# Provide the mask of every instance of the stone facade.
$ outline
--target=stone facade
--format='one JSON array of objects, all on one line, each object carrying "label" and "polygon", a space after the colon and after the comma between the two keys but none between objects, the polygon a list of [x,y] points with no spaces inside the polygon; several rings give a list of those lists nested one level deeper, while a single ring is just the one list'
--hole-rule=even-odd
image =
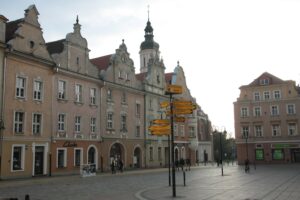
[{"label": "stone facade", "polygon": [[261,75],[251,83],[240,87],[240,95],[234,103],[235,129],[235,135],[237,146],[237,156],[239,164],[244,164],[244,162],[247,158],[251,163],[281,163],[300,162],[300,136],[299,132],[300,106],[300,97],[299,88],[294,81],[284,81],[273,75],[266,72]]},{"label": "stone facade", "polygon": [[[87,164],[92,166],[99,172],[111,170],[111,163],[118,163],[122,161],[125,169],[168,166],[170,153],[167,136],[157,136],[151,135],[148,129],[153,119],[168,119],[165,109],[161,108],[160,104],[169,100],[169,96],[165,95],[166,85],[171,84],[182,85],[184,93],[174,96],[177,100],[191,101],[197,105],[187,86],[183,68],[178,64],[173,73],[166,73],[163,61],[160,57],[159,45],[153,39],[153,29],[149,20],[146,25],[145,32],[145,38],[140,47],[140,73],[136,72],[133,60],[131,59],[124,40],[113,54],[90,59],[87,40],[81,35],[81,26],[77,17],[72,32],[68,33],[64,39],[46,43],[38,19],[39,13],[33,4],[25,10],[24,18],[9,22],[4,16],[0,15],[0,81],[3,88],[0,92],[0,109],[1,113],[0,128],[0,179],[27,177],[45,175],[78,174],[81,166]],[[210,121],[198,105],[193,114],[186,116],[185,122],[175,124],[175,160],[184,159],[190,159],[193,165],[197,161],[204,161],[201,157],[204,150],[210,154]]]}]

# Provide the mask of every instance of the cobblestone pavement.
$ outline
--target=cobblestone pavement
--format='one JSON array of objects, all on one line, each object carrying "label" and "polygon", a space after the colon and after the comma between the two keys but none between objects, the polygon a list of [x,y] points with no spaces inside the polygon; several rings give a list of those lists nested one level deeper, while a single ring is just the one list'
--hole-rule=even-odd
[{"label": "cobblestone pavement", "polygon": [[103,173],[96,176],[83,178],[78,175],[73,176],[37,178],[18,180],[0,181],[0,198],[17,198],[20,200],[24,199],[25,195],[29,194],[31,200],[94,200],[163,200],[170,199],[199,200],[269,200],[273,199],[280,200],[300,200],[300,164],[292,164],[290,165],[258,165],[255,170],[252,166],[249,174],[245,173],[242,167],[234,165],[224,166],[224,176],[221,176],[221,168],[216,166],[207,166],[193,167],[190,171],[186,171],[186,186],[184,186],[182,171],[176,171],[176,198],[172,197],[173,189],[169,185],[167,169],[154,169],[148,170],[126,171],[123,173],[113,174]]}]

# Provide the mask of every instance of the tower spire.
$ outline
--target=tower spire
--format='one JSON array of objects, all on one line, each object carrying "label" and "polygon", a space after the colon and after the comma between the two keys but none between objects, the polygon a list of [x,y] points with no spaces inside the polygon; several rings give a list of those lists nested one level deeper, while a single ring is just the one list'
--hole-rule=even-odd
[{"label": "tower spire", "polygon": [[150,14],[150,5],[146,6],[148,7],[148,21],[150,21],[149,12]]}]

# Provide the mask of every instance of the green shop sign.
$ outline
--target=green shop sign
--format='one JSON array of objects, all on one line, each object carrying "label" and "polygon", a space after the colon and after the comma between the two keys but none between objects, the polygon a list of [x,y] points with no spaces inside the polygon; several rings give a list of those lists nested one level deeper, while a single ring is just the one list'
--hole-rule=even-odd
[{"label": "green shop sign", "polygon": [[273,144],[273,146],[272,144],[273,148],[279,148],[277,149],[284,148],[299,148],[299,144]]},{"label": "green shop sign", "polygon": [[263,160],[264,158],[264,153],[263,149],[256,149],[255,156],[257,161],[258,160]]}]

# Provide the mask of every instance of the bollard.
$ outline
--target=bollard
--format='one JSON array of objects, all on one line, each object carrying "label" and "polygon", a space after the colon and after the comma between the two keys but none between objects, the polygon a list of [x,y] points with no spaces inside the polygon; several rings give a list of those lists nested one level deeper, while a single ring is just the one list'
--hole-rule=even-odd
[{"label": "bollard", "polygon": [[30,200],[30,197],[27,193],[25,196],[25,200]]},{"label": "bollard", "polygon": [[185,171],[183,171],[183,178],[184,186],[186,186],[186,178]]}]

